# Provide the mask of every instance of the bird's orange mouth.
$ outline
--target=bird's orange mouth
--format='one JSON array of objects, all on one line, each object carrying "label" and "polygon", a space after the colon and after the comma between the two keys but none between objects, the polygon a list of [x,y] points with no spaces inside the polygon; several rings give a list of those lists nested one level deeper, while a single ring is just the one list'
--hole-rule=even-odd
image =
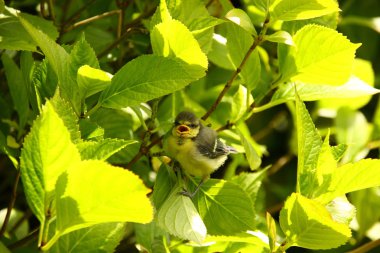
[{"label": "bird's orange mouth", "polygon": [[185,135],[189,134],[190,132],[190,128],[188,126],[184,125],[181,125],[177,127],[176,130],[177,134],[182,136]]}]

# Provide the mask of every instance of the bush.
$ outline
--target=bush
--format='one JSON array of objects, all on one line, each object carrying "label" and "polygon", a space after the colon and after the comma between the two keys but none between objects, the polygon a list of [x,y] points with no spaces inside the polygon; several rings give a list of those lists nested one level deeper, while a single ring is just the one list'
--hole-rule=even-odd
[{"label": "bush", "polygon": [[[0,42],[2,66],[0,129],[2,222],[0,248],[4,252],[38,251],[65,252],[298,252],[332,249],[332,252],[365,252],[377,245],[380,237],[376,229],[378,218],[380,177],[378,156],[380,120],[372,64],[377,65],[378,19],[361,12],[369,8],[375,11],[380,7],[378,1],[342,1],[340,8],[336,0],[285,0],[235,1],[235,7],[226,0],[96,1],[0,1]],[[230,155],[226,163],[205,182],[193,198],[180,194],[183,188],[194,190],[200,178],[184,175],[174,161],[168,162],[162,147],[177,114],[184,110],[191,110],[207,125],[216,130],[223,141],[240,152]]]}]

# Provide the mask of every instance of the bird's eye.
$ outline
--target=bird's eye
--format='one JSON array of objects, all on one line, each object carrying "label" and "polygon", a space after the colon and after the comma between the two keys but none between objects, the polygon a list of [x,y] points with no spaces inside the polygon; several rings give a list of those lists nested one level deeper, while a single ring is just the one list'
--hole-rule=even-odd
[{"label": "bird's eye", "polygon": [[198,127],[198,124],[190,124],[188,125],[190,128],[194,128],[193,129]]},{"label": "bird's eye", "polygon": [[181,124],[177,121],[175,121],[174,124],[176,126],[180,125]]}]

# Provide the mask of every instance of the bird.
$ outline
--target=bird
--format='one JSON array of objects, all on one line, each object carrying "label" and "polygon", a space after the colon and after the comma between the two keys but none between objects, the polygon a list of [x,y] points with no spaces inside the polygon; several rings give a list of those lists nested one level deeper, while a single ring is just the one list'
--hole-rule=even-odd
[{"label": "bird", "polygon": [[237,150],[232,147],[225,144],[218,138],[217,132],[208,126],[204,126],[194,113],[187,111],[181,111],[175,119],[174,124],[164,140],[164,150],[167,155],[178,162],[186,176],[191,176],[200,177],[201,180],[194,192],[190,192],[184,189],[180,194],[193,198],[200,188],[203,183],[209,179],[212,173],[223,165],[230,153],[237,153]]}]

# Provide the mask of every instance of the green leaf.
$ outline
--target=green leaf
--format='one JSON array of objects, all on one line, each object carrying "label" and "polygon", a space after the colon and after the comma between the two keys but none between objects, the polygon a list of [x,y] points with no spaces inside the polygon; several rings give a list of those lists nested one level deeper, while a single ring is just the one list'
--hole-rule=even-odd
[{"label": "green leaf", "polygon": [[352,203],[356,208],[356,219],[358,223],[359,227],[358,231],[359,239],[365,236],[365,233],[377,222],[380,217],[380,212],[378,212],[380,205],[379,199],[380,195],[379,187],[374,188],[370,188],[350,193],[350,199]]},{"label": "green leaf", "polygon": [[[222,180],[210,179],[204,183],[199,191],[193,199],[194,200],[198,211],[207,227],[208,234],[215,235],[233,235],[240,232],[254,229],[254,211],[253,204],[250,197],[248,195],[243,189],[233,183]],[[192,185],[194,189],[196,185]]]},{"label": "green leaf", "polygon": [[268,232],[269,244],[271,251],[274,252],[276,248],[276,235],[277,237],[276,228],[276,223],[272,216],[271,216],[269,212],[267,212],[266,215],[266,220]]},{"label": "green leaf", "polygon": [[53,201],[55,187],[58,177],[72,164],[80,161],[80,155],[75,145],[71,142],[70,135],[62,120],[54,110],[51,103],[47,102],[43,109],[41,114],[33,124],[30,133],[26,136],[21,154],[21,165],[22,180],[28,202],[33,212],[42,224],[45,218],[45,211],[50,207],[51,201]]},{"label": "green leaf", "polygon": [[18,114],[19,118],[19,128],[22,129],[25,127],[28,118],[29,110],[29,101],[28,94],[27,85],[22,77],[22,73],[15,63],[7,54],[3,54],[1,57],[5,72],[8,83],[9,91],[10,91],[14,106]]},{"label": "green leaf", "polygon": [[285,81],[289,79],[296,80],[307,83],[318,84],[341,85],[348,81],[350,77],[356,50],[360,45],[351,43],[345,36],[332,29],[316,25],[306,25],[295,34],[293,38],[296,47],[289,48],[287,54],[281,53],[279,56],[281,72]]},{"label": "green leaf", "polygon": [[154,27],[151,33],[152,48],[155,55],[176,58],[188,64],[190,66],[186,66],[187,71],[196,79],[203,77],[208,65],[207,57],[202,51],[198,43],[186,26],[177,20],[170,20],[159,24]]},{"label": "green leaf", "polygon": [[249,33],[254,36],[257,36],[257,33],[249,17],[246,12],[240,9],[235,8],[229,11],[228,11],[225,17],[234,23],[240,26]]},{"label": "green leaf", "polygon": [[[235,71],[239,67],[249,49],[250,49],[253,43],[253,39],[252,36],[239,26],[233,23],[229,23],[222,26],[226,28],[227,49],[233,63]],[[261,67],[259,55],[257,50],[254,50],[249,57],[242,69],[239,75],[242,79],[243,83],[249,91],[255,91],[258,83],[260,79]]]},{"label": "green leaf", "polygon": [[287,32],[285,31],[278,31],[272,34],[268,35],[265,36],[265,40],[271,41],[272,42],[283,43],[292,46],[296,45],[294,44],[292,36]]},{"label": "green leaf", "polygon": [[185,1],[168,0],[164,1],[160,1],[160,8],[157,8],[156,12],[153,17],[150,24],[152,28],[161,22],[164,22],[173,19],[180,21],[182,23],[190,30],[194,37],[198,42],[204,53],[208,53],[211,47],[211,42],[215,26],[224,22],[223,20],[215,18],[211,16],[203,3],[199,0]]},{"label": "green leaf", "polygon": [[262,184],[262,181],[266,173],[266,170],[262,170],[254,173],[241,173],[237,176],[235,176],[231,179],[231,183],[232,182],[239,186],[249,195],[251,199],[253,204],[255,205],[258,193],[260,188]]},{"label": "green leaf", "polygon": [[349,107],[344,107],[339,109],[335,118],[336,136],[337,142],[340,144],[347,144],[347,149],[342,159],[342,163],[356,161],[363,158],[368,154],[369,150],[367,145],[370,140],[371,134],[371,127],[367,121],[366,117],[362,112],[348,108]]},{"label": "green leaf", "polygon": [[324,206],[313,200],[308,199],[297,193],[293,193],[286,201],[284,206],[280,213],[280,225],[287,238],[287,246],[297,246],[309,249],[329,249],[338,247],[346,242],[351,236],[351,232],[349,228],[346,224],[339,223],[333,220],[330,214]]},{"label": "green leaf", "polygon": [[0,14],[2,14],[3,13],[5,9],[5,5],[4,0],[0,0]]},{"label": "green leaf", "polygon": [[40,111],[43,104],[44,104],[46,99],[52,98],[56,90],[58,81],[57,82],[57,77],[47,59],[45,59],[40,63],[38,65],[37,63],[32,75],[31,89],[31,93],[35,95],[35,102]]},{"label": "green leaf", "polygon": [[122,149],[129,145],[138,142],[133,140],[113,139],[105,139],[97,142],[93,141],[88,141],[79,143],[77,146],[81,155],[81,159],[84,160],[88,160],[92,159],[97,160],[105,160]]},{"label": "green leaf", "polygon": [[158,227],[157,223],[153,221],[153,222],[146,224],[139,224],[135,223],[134,226],[134,232],[136,236],[136,241],[139,245],[143,246],[145,250],[149,253],[168,253],[168,247],[169,245],[164,244],[165,240],[163,238],[168,235],[159,227]]},{"label": "green leaf", "polygon": [[272,22],[274,20],[284,20],[282,21],[297,20],[308,19],[321,16],[340,11],[337,1],[333,0],[284,0],[280,1],[275,1],[279,4],[272,5],[270,10]]},{"label": "green leaf", "polygon": [[152,200],[157,211],[158,210],[159,210],[173,189],[177,181],[176,175],[174,173],[172,168],[163,163],[160,167],[157,174],[156,180],[154,186],[154,190],[152,196]]},{"label": "green leaf", "polygon": [[111,81],[111,85],[102,92],[99,101],[100,104],[105,107],[118,109],[129,106],[135,105],[166,95],[183,88],[191,82],[196,80],[198,78],[188,73],[187,64],[180,62],[176,59],[154,55],[143,55],[129,62],[115,74]]},{"label": "green leaf", "polygon": [[379,90],[374,88],[374,71],[370,62],[360,59],[355,59],[354,61],[352,74],[348,82],[343,85],[338,87],[343,87],[353,95],[355,94],[357,95],[355,99],[344,99],[345,92],[340,90],[336,90],[336,95],[334,99],[323,99],[318,102],[318,107],[323,108],[333,109],[337,109],[344,106],[349,107],[353,109],[357,109],[367,104],[370,100],[374,94],[379,93]]},{"label": "green leaf", "polygon": [[380,186],[380,176],[378,172],[378,169],[380,165],[380,160],[363,159],[355,163],[349,163],[341,166],[334,170],[334,171],[331,175],[330,185],[326,192],[318,196],[317,200],[323,203],[327,203],[336,197],[340,196],[346,193],[364,189],[373,187]]},{"label": "green leaf", "polygon": [[11,253],[11,251],[5,246],[3,242],[0,241],[0,251],[4,253]]},{"label": "green leaf", "polygon": [[62,236],[58,240],[48,252],[54,253],[69,252],[114,252],[116,248],[124,236],[126,227],[124,223],[105,223],[103,224],[99,224],[86,228],[81,229]]},{"label": "green leaf", "polygon": [[72,49],[70,53],[70,72],[73,77],[76,77],[78,68],[84,65],[87,65],[93,68],[99,69],[100,68],[98,60],[95,53],[93,49],[90,45],[85,39],[85,37],[83,33],[78,40],[77,40]]},{"label": "green leaf", "polygon": [[60,90],[64,98],[72,104],[75,112],[79,115],[79,110],[78,87],[75,81],[70,74],[70,69],[69,65],[70,61],[69,55],[64,48],[60,46],[40,30],[29,23],[23,14],[20,14],[18,18],[25,29],[33,39],[38,46],[39,46],[51,65],[58,78]]},{"label": "green leaf", "polygon": [[206,238],[207,230],[202,220],[190,198],[178,193],[181,191],[181,187],[178,186],[173,188],[173,189],[169,196],[163,204],[158,212],[157,217],[157,221],[158,225],[170,233],[182,239],[189,240],[200,243]]},{"label": "green leaf", "polygon": [[345,195],[337,197],[330,202],[326,205],[326,208],[331,215],[333,220],[339,223],[343,223],[347,225],[349,225],[352,220],[355,216],[356,211],[355,206],[354,206],[348,201],[346,196]]},{"label": "green leaf", "polygon": [[[352,103],[364,96],[374,95],[380,92],[379,90],[370,86],[361,80],[355,77],[351,77],[345,84],[338,86],[327,85],[319,84],[313,84],[298,82],[293,83],[293,82],[286,83],[280,86],[279,88],[272,97],[271,101],[287,101],[294,100],[295,95],[294,90],[294,85],[296,85],[298,94],[303,101],[313,101],[326,99],[330,99],[330,101],[340,101],[340,99],[345,98]],[[324,107],[324,103],[322,101],[321,107]]]},{"label": "green leaf", "polygon": [[150,192],[136,175],[129,171],[121,168],[110,165],[102,161],[94,160],[88,160],[75,163],[66,170],[59,178],[56,185],[57,235],[62,235],[83,228],[102,223],[113,222],[132,222],[147,223],[152,220],[153,213],[153,209],[149,200],[146,195]]},{"label": "green leaf", "polygon": [[82,100],[101,91],[102,91],[110,85],[111,81],[111,75],[108,73],[99,69],[97,69],[93,68],[88,65],[83,65],[78,69],[77,74],[77,79],[78,87],[80,92],[81,100]]},{"label": "green leaf", "polygon": [[302,194],[311,192],[310,186],[312,187],[314,179],[316,172],[319,153],[322,146],[322,141],[320,136],[308,112],[304,103],[296,95],[296,123],[297,131],[298,153],[297,178],[297,192]]},{"label": "green leaf", "polygon": [[18,10],[9,7],[5,7],[5,9],[0,18],[0,48],[4,49],[13,50],[21,50],[36,51],[36,48],[38,45],[33,38],[26,30],[20,22],[17,15],[22,15],[23,18],[29,23],[36,27],[44,33],[50,38],[54,40],[58,37],[58,33],[56,28],[52,22],[37,16],[23,13],[24,14],[17,14]]},{"label": "green leaf", "polygon": [[241,142],[244,148],[249,165],[251,170],[255,170],[258,169],[261,164],[261,158],[259,154],[261,153],[258,144],[249,136],[251,136],[248,128],[245,124],[241,124],[237,126],[237,131],[240,137]]},{"label": "green leaf", "polygon": [[59,94],[55,94],[55,95],[50,101],[53,106],[55,111],[58,115],[63,121],[64,124],[70,133],[71,139],[71,141],[75,144],[82,142],[81,138],[81,134],[79,128],[78,121],[78,117],[77,117],[69,103],[60,97]]}]

